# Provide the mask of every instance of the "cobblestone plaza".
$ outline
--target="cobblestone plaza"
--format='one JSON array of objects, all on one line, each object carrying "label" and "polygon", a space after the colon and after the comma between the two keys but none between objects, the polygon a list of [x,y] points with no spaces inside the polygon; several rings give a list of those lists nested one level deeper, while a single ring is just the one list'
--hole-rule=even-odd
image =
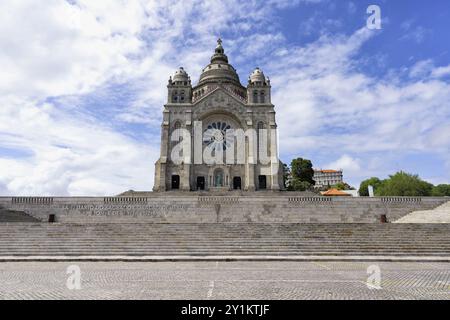
[{"label": "cobblestone plaza", "polygon": [[[201,299],[255,299],[259,300],[276,299],[439,299],[450,300],[450,264],[434,262],[273,262],[212,262],[53,262],[6,262],[0,264],[0,299]],[[78,265],[81,271],[81,289],[68,289],[67,282],[68,277],[67,268],[72,265]],[[369,278],[368,267],[374,265],[378,266],[381,273],[381,289],[370,288],[367,284]]]}]

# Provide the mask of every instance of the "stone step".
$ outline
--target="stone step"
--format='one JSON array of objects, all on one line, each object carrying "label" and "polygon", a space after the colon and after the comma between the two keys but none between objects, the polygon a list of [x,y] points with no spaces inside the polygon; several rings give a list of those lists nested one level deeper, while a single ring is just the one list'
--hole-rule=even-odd
[{"label": "stone step", "polygon": [[92,224],[88,225],[70,224],[40,224],[14,223],[0,225],[0,256],[17,255],[191,255],[357,255],[407,255],[430,256],[439,255],[450,256],[450,225],[368,224],[130,224]]},{"label": "stone step", "polygon": [[190,251],[160,251],[156,252],[142,251],[117,251],[91,252],[87,253],[84,251],[66,251],[62,252],[58,251],[54,252],[42,251],[37,251],[29,252],[25,251],[21,252],[0,252],[0,256],[134,256],[190,256],[237,256],[241,255],[250,256],[254,255],[263,256],[271,255],[272,256],[288,256],[311,255],[329,255],[374,256],[448,256],[448,252],[425,252],[421,251],[415,252],[396,252],[374,251],[367,252],[353,251],[277,251],[263,251],[259,252],[239,250],[223,251],[219,252],[215,251],[206,251],[202,252]]}]

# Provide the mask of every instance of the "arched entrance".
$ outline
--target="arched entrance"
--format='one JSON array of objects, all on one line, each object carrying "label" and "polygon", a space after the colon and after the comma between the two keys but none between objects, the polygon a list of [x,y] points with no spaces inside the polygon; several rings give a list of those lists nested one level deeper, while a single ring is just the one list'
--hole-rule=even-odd
[{"label": "arched entrance", "polygon": [[234,177],[233,180],[233,189],[236,190],[240,190],[241,188],[241,177]]},{"label": "arched entrance", "polygon": [[201,176],[197,177],[197,190],[205,190],[205,177]]},{"label": "arched entrance", "polygon": [[216,169],[214,172],[214,187],[223,187],[224,185],[224,173],[222,169]]},{"label": "arched entrance", "polygon": [[172,175],[171,188],[174,189],[179,189],[180,187],[180,176],[178,175]]}]

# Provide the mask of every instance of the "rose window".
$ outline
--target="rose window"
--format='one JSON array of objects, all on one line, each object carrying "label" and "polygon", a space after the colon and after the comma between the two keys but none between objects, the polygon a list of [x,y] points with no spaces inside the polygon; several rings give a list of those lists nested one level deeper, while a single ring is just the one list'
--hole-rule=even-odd
[{"label": "rose window", "polygon": [[203,142],[208,146],[216,150],[222,146],[223,150],[224,150],[231,145],[233,137],[228,138],[227,140],[226,133],[227,130],[231,129],[231,126],[225,122],[214,122],[209,124],[204,132],[203,137]]}]

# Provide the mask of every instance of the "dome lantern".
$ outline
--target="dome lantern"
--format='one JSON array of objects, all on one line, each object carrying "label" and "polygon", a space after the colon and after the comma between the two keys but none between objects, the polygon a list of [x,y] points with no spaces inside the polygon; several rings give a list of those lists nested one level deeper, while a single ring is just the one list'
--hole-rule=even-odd
[{"label": "dome lantern", "polygon": [[211,58],[210,62],[202,71],[199,81],[199,85],[212,82],[219,83],[232,83],[240,87],[242,86],[240,83],[238,74],[237,73],[233,66],[228,63],[228,58],[224,52],[224,49],[222,44],[222,40],[219,38],[213,54]]},{"label": "dome lantern", "polygon": [[182,82],[190,80],[189,79],[189,77],[187,73],[184,69],[183,67],[180,67],[175,73],[173,77],[173,81],[177,82],[180,81]]},{"label": "dome lantern", "polygon": [[250,76],[250,83],[255,84],[265,84],[266,80],[265,76],[262,70],[258,67],[256,67]]}]

